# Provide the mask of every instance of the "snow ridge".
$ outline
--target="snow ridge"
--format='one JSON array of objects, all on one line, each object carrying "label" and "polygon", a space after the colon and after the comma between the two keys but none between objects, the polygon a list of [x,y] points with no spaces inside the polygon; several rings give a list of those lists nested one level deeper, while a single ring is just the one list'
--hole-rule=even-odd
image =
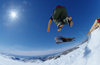
[{"label": "snow ridge", "polygon": [[97,28],[97,29],[93,31],[89,37],[88,41],[84,42],[84,44],[78,46],[80,47],[75,50],[67,54],[62,54],[59,58],[55,59],[54,58],[46,61],[44,62],[37,61],[35,62],[23,62],[10,59],[4,56],[0,55],[0,65],[99,65],[100,63],[99,59],[100,61],[100,51],[99,53],[100,49],[100,28]]}]

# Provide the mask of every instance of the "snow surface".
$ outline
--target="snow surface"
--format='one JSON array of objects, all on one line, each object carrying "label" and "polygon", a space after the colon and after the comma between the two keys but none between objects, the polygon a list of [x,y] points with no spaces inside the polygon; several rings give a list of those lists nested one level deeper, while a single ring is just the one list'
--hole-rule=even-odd
[{"label": "snow surface", "polygon": [[89,35],[89,40],[83,44],[78,47],[81,47],[65,55],[63,55],[59,58],[58,59],[54,59],[48,60],[44,62],[41,62],[37,60],[36,62],[23,62],[15,60],[13,60],[5,56],[1,55],[0,56],[0,65],[100,65],[100,51],[99,53],[100,49],[100,35],[99,37],[100,33],[100,28],[97,29],[91,33],[90,37]]}]

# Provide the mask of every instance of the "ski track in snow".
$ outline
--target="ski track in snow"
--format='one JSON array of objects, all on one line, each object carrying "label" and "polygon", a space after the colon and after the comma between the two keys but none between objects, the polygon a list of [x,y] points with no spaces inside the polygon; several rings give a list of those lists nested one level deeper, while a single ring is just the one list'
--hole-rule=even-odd
[{"label": "ski track in snow", "polygon": [[31,62],[33,63],[29,62],[23,62],[10,59],[9,58],[2,55],[0,55],[0,65],[100,65],[100,51],[99,53],[100,49],[100,28],[97,29],[91,33],[90,37],[89,35],[89,40],[83,44],[78,47],[81,47],[65,55],[62,55],[60,58],[48,60],[44,62],[37,61],[35,62]]}]

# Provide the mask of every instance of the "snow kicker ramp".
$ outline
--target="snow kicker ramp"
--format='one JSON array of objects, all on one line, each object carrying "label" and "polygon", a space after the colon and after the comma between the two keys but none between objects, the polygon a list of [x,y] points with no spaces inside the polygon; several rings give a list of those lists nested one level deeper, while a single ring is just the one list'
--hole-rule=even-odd
[{"label": "snow kicker ramp", "polygon": [[60,58],[48,60],[44,62],[40,62],[38,59],[36,62],[26,62],[16,61],[8,58],[4,56],[0,55],[0,65],[100,65],[100,28],[99,28],[95,30],[94,30],[89,37],[89,40],[83,44],[78,47],[81,47],[65,55],[62,55]]}]

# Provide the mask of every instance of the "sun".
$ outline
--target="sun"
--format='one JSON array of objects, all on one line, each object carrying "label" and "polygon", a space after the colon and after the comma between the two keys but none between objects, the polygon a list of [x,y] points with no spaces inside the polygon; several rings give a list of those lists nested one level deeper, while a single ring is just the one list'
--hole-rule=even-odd
[{"label": "sun", "polygon": [[19,12],[20,14],[19,9],[9,8],[7,11],[7,16],[5,16],[9,19],[7,20],[12,23],[13,21],[13,23],[18,21],[19,19],[19,15],[20,17]]},{"label": "sun", "polygon": [[17,17],[17,12],[13,11],[10,12],[10,16],[13,20],[14,19]]}]

